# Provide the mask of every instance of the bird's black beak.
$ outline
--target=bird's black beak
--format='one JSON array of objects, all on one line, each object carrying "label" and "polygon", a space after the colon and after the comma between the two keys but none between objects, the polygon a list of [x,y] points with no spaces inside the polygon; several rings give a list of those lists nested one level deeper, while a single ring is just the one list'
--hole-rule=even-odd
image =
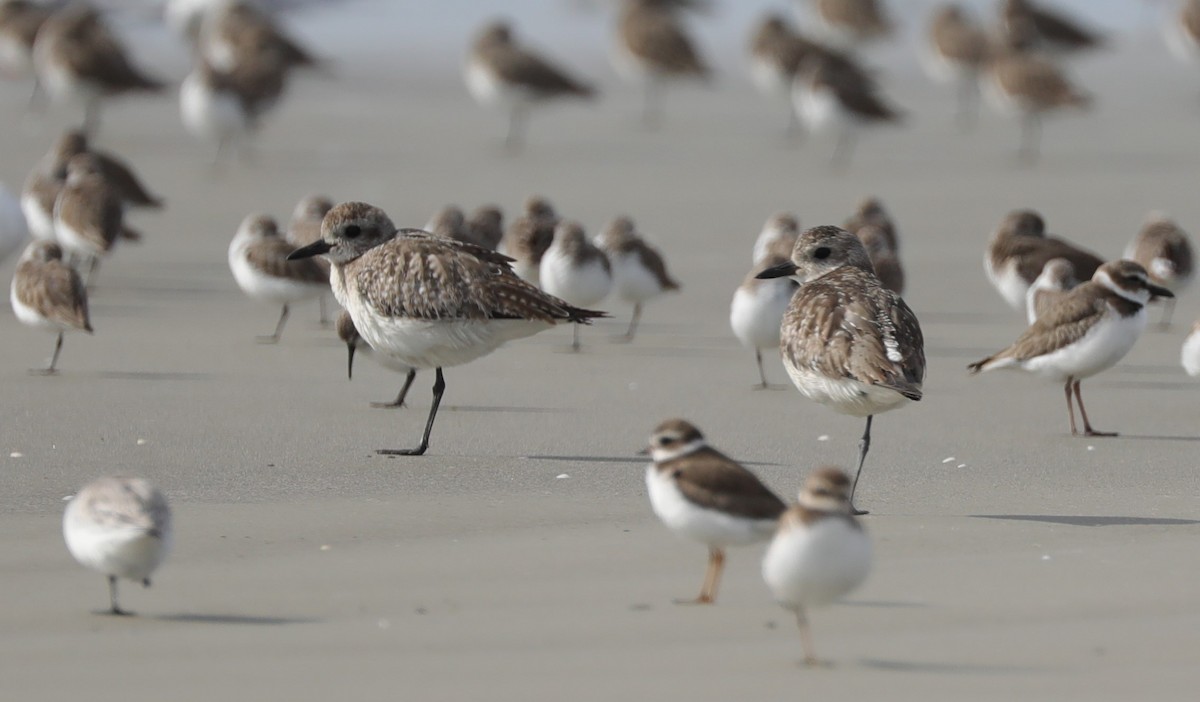
[{"label": "bird's black beak", "polygon": [[1175,298],[1174,294],[1169,290],[1163,287],[1148,283],[1147,286],[1148,291],[1155,297],[1168,298]]},{"label": "bird's black beak", "polygon": [[327,253],[333,247],[328,243],[322,239],[313,243],[293,251],[287,257],[288,261],[303,259]]},{"label": "bird's black beak", "polygon": [[797,268],[795,264],[789,261],[775,266],[764,269],[755,276],[758,279],[768,279],[791,276],[796,272]]},{"label": "bird's black beak", "polygon": [[356,350],[356,344],[352,342],[347,343],[348,353],[348,379],[352,379],[352,375],[353,363]]}]

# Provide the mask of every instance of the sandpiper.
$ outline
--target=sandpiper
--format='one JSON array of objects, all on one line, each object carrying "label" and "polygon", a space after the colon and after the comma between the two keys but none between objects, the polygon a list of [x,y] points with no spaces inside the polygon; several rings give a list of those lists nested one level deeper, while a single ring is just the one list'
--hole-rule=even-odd
[{"label": "sandpiper", "polygon": [[778,529],[762,561],[762,576],[777,602],[794,613],[799,627],[805,665],[818,665],[807,617],[808,609],[829,604],[859,587],[871,570],[872,552],[870,540],[853,513],[851,484],[847,475],[837,468],[821,468],[809,476],[797,502],[780,517]]},{"label": "sandpiper", "polygon": [[781,14],[770,13],[761,20],[752,33],[749,49],[751,62],[750,67],[751,77],[756,87],[768,97],[781,97],[785,99],[788,115],[786,134],[790,136],[796,133],[800,126],[791,98],[792,84],[803,60],[821,49],[816,43],[803,36],[790,26]]},{"label": "sandpiper", "polygon": [[708,80],[712,72],[698,51],[685,26],[679,10],[693,4],[676,0],[622,0],[618,18],[616,47],[613,55],[616,70],[628,80],[644,87],[643,122],[650,129],[657,128],[661,121],[661,107],[662,93],[666,84],[672,81],[688,79]]},{"label": "sandpiper", "polygon": [[350,314],[358,331],[377,353],[386,354],[413,368],[435,368],[434,398],[420,444],[416,448],[378,451],[384,455],[422,455],[428,448],[430,434],[445,387],[443,367],[466,364],[499,348],[504,342],[530,336],[562,322],[585,323],[605,313],[577,308],[541,291],[517,277],[508,264],[512,260],[496,252],[411,229],[399,231],[382,210],[359,201],[337,205],[324,219],[321,240],[293,252],[288,258],[294,260],[324,254],[332,265],[331,282],[336,298]]},{"label": "sandpiper", "polygon": [[1008,304],[1019,312],[1026,313],[1028,289],[1041,273],[1048,261],[1055,258],[1063,258],[1070,262],[1078,279],[1087,281],[1104,261],[1094,254],[1062,239],[1046,235],[1044,219],[1033,210],[1016,210],[1007,215],[992,236],[985,253],[984,266],[988,279]]},{"label": "sandpiper", "polygon": [[791,301],[783,321],[781,347],[785,369],[801,394],[842,414],[867,418],[859,449],[858,465],[849,496],[852,502],[869,448],[873,416],[921,399],[925,365],[922,331],[916,316],[900,296],[885,288],[876,276],[865,248],[853,234],[834,226],[820,226],[806,230],[797,241],[790,260],[760,273],[759,278],[791,277],[801,284]]},{"label": "sandpiper", "polygon": [[857,206],[855,212],[843,223],[843,228],[852,233],[857,233],[860,228],[870,225],[879,229],[885,237],[888,248],[895,252],[899,252],[899,233],[894,221],[880,199],[871,195],[861,200]]},{"label": "sandpiper", "polygon": [[348,353],[348,378],[352,378],[353,363],[356,352],[360,351],[364,354],[368,355],[382,366],[389,369],[407,375],[403,386],[393,402],[372,402],[370,406],[380,408],[399,408],[405,406],[405,398],[416,376],[416,369],[400,362],[390,355],[375,353],[358,332],[350,315],[346,310],[342,310],[336,320],[335,327],[339,338],[347,345]]},{"label": "sandpiper", "polygon": [[268,52],[277,57],[284,68],[315,68],[320,66],[320,60],[285,32],[280,23],[255,3],[242,0],[221,0],[210,4],[203,16],[198,35],[199,48],[204,57],[220,70],[229,71],[243,61],[243,54],[251,46],[255,52]]},{"label": "sandpiper", "polygon": [[1017,35],[1029,48],[1056,53],[1068,53],[1097,48],[1104,44],[1104,39],[1099,33],[1085,27],[1075,20],[1027,0],[1005,0],[1001,8],[1001,28],[1007,35]]},{"label": "sandpiper", "polygon": [[798,115],[810,131],[836,131],[837,140],[830,165],[837,171],[847,166],[860,131],[869,127],[900,123],[902,114],[882,97],[878,86],[872,78],[856,72],[844,70],[839,63],[822,54],[803,62],[793,86],[793,102]]},{"label": "sandpiper", "polygon": [[637,234],[632,218],[620,215],[595,237],[594,244],[605,252],[612,266],[615,290],[619,298],[633,305],[631,321],[624,337],[625,341],[632,341],[636,332],[644,303],[667,292],[680,289],[681,285],[668,274],[662,254]]},{"label": "sandpiper", "polygon": [[769,387],[764,371],[762,357],[763,350],[778,350],[780,345],[782,320],[792,296],[798,287],[795,281],[788,278],[781,278],[766,280],[757,278],[757,274],[763,270],[786,262],[790,257],[768,252],[754,266],[734,294],[730,312],[730,322],[733,332],[743,346],[754,350],[760,378],[758,389],[765,389]]},{"label": "sandpiper", "polygon": [[889,246],[887,237],[883,229],[875,225],[868,224],[858,228],[855,235],[862,243],[867,252],[876,276],[885,287],[898,295],[902,295],[904,291],[905,278],[903,269],[896,252]]},{"label": "sandpiper", "polygon": [[1193,377],[1200,377],[1200,320],[1196,321],[1189,334],[1185,339],[1181,352],[1181,363],[1187,374]]},{"label": "sandpiper", "polygon": [[462,209],[455,205],[446,205],[437,211],[422,228],[434,235],[466,242],[466,219]]},{"label": "sandpiper", "polygon": [[504,231],[502,210],[494,205],[483,205],[474,209],[466,221],[466,234],[468,242],[492,250],[496,250],[503,236]]},{"label": "sandpiper", "polygon": [[672,419],[660,423],[650,438],[650,445],[641,453],[650,455],[653,462],[646,468],[646,484],[653,511],[670,530],[680,536],[702,543],[709,548],[708,568],[699,596],[687,603],[708,604],[714,603],[724,564],[726,547],[755,544],[770,538],[786,505],[749,470],[710,446],[696,427],[683,419]]},{"label": "sandpiper", "polygon": [[770,255],[788,259],[799,235],[799,221],[794,214],[787,212],[781,212],[773,215],[765,222],[755,242],[752,252],[752,263],[756,263]]},{"label": "sandpiper", "polygon": [[850,45],[865,43],[889,36],[893,29],[892,24],[883,8],[883,0],[812,0],[817,17],[826,34],[840,43]]},{"label": "sandpiper", "polygon": [[67,164],[67,177],[55,201],[53,216],[55,238],[65,252],[81,266],[86,261],[90,267],[85,282],[89,282],[101,257],[109,253],[119,238],[134,241],[141,240],[141,234],[124,223],[124,206],[120,193],[112,182],[106,177],[103,164],[96,155],[85,152],[71,157]]},{"label": "sandpiper", "polygon": [[1093,99],[1072,84],[1058,65],[1046,58],[1017,47],[1003,46],[992,52],[984,82],[985,93],[992,105],[1001,113],[1017,115],[1021,120],[1021,140],[1017,157],[1026,164],[1034,164],[1040,153],[1042,116],[1067,108],[1088,109]]},{"label": "sandpiper", "polygon": [[184,80],[180,89],[180,115],[185,128],[198,139],[216,142],[214,164],[220,164],[223,156],[230,149],[241,147],[243,157],[249,157],[249,141],[260,128],[264,116],[277,105],[286,87],[288,70],[277,50],[261,47],[250,47],[239,53],[239,61],[230,68],[217,68],[207,57],[199,56],[192,70]]},{"label": "sandpiper", "polygon": [[[606,254],[587,240],[583,227],[578,222],[564,220],[556,227],[552,243],[541,260],[539,279],[543,290],[549,294],[557,297],[576,307],[592,307],[607,297],[613,286],[612,268]],[[573,325],[572,351],[579,351],[579,325]]]},{"label": "sandpiper", "polygon": [[87,484],[68,501],[63,520],[63,532],[68,550],[77,562],[106,576],[109,584],[110,604],[109,614],[126,615],[131,613],[119,607],[117,595],[117,579],[123,578],[140,582],[146,587],[150,586],[150,577],[167,556],[172,540],[172,524],[171,511],[164,495],[143,478],[119,477],[101,477]]},{"label": "sandpiper", "polygon": [[314,260],[297,261],[289,260],[289,255],[296,247],[281,236],[274,218],[264,215],[249,215],[243,220],[231,242],[228,251],[229,267],[238,285],[246,295],[253,299],[281,305],[281,313],[273,334],[257,338],[260,343],[277,343],[289,314],[289,304],[318,297],[329,289],[329,273]]},{"label": "sandpiper", "polygon": [[[315,194],[306,196],[298,202],[293,211],[285,236],[288,242],[296,247],[308,245],[319,239],[321,235],[320,229],[324,216],[334,205],[333,201],[326,195]],[[319,323],[323,326],[329,323],[327,296],[332,292],[328,290],[319,296]],[[329,265],[322,259],[316,259],[316,263],[324,272],[324,278],[328,281]]]},{"label": "sandpiper", "polygon": [[21,249],[29,235],[29,230],[17,196],[0,182],[0,263],[15,251]]},{"label": "sandpiper", "polygon": [[973,126],[977,118],[980,76],[987,63],[991,46],[991,41],[985,29],[975,23],[969,15],[959,4],[941,6],[935,13],[929,29],[927,49],[922,53],[923,63],[928,73],[934,80],[955,86],[958,93],[958,110],[956,119],[962,128],[967,129]]},{"label": "sandpiper", "polygon": [[468,90],[474,99],[482,105],[499,107],[508,110],[509,124],[505,145],[511,150],[518,150],[523,146],[528,113],[534,106],[563,97],[591,98],[596,93],[592,87],[577,79],[533,51],[518,44],[509,23],[494,20],[482,29],[472,45],[465,67],[465,79]]},{"label": "sandpiper", "polygon": [[1141,264],[1126,259],[1103,264],[1088,282],[1078,285],[1063,296],[1052,309],[1048,310],[1009,347],[967,367],[973,373],[1000,368],[1016,368],[1064,382],[1072,436],[1078,434],[1072,403],[1072,388],[1079,407],[1086,436],[1113,436],[1117,434],[1096,431],[1091,427],[1080,393],[1081,381],[1113,366],[1131,350],[1147,324],[1145,308],[1152,296],[1174,297],[1170,290],[1154,284]]},{"label": "sandpiper", "polygon": [[99,11],[84,2],[69,4],[46,19],[37,34],[33,49],[33,59],[39,82],[53,100],[61,102],[82,101],[85,107],[83,131],[92,135],[98,126],[100,103],[104,98],[135,92],[157,93],[164,89],[163,83],[142,73],[131,62],[121,41],[105,22]]},{"label": "sandpiper", "polygon": [[31,372],[50,376],[56,372],[56,363],[62,347],[64,332],[81,330],[91,334],[93,330],[89,319],[86,288],[78,273],[62,261],[63,252],[57,243],[35,239],[25,249],[15,272],[11,286],[10,301],[16,317],[23,324],[57,334],[56,344],[48,368]]},{"label": "sandpiper", "polygon": [[540,265],[543,256],[553,241],[554,230],[559,221],[559,216],[546,198],[534,195],[528,198],[525,203],[525,214],[510,223],[498,247],[499,252],[513,259],[512,268],[519,277],[535,286],[539,285]]},{"label": "sandpiper", "polygon": [[1074,267],[1066,258],[1053,258],[1044,264],[1042,271],[1029,287],[1026,296],[1027,322],[1031,325],[1040,317],[1046,314],[1057,305],[1060,298],[1080,282],[1075,278]]},{"label": "sandpiper", "polygon": [[[1191,282],[1194,275],[1194,254],[1188,237],[1181,227],[1169,217],[1161,213],[1151,213],[1146,223],[1126,249],[1124,253],[1125,258],[1136,261],[1147,270],[1153,283],[1177,293],[1182,292]],[[1174,298],[1167,298],[1159,328],[1169,328],[1174,306]]]}]

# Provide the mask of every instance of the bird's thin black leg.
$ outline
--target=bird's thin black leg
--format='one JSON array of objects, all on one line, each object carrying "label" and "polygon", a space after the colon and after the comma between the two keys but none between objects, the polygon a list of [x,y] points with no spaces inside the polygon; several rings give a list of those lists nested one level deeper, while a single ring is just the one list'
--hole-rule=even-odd
[{"label": "bird's thin black leg", "polygon": [[436,378],[433,388],[433,401],[420,445],[412,449],[391,450],[387,449],[376,451],[381,455],[399,455],[416,456],[423,455],[428,448],[430,435],[434,422],[445,388],[445,383],[442,368],[438,367],[436,371]]},{"label": "bird's thin black leg", "polygon": [[870,433],[873,419],[873,415],[867,417],[866,426],[859,445],[859,461],[851,489],[849,499],[852,513],[858,515],[867,515],[869,511],[861,510],[854,506],[854,497],[857,485],[859,481],[870,445]]}]

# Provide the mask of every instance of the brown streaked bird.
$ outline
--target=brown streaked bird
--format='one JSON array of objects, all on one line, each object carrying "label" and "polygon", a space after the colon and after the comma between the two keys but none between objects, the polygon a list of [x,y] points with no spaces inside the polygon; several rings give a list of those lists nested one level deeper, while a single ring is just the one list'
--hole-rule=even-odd
[{"label": "brown streaked bird", "polygon": [[847,475],[838,468],[820,468],[808,477],[798,499],[780,518],[778,529],[763,558],[762,573],[765,582],[780,606],[793,612],[799,628],[805,665],[818,665],[807,616],[808,609],[829,604],[856,589],[867,577],[871,569],[872,551],[870,540],[854,515],[850,498],[851,484]]},{"label": "brown streaked bird", "polygon": [[848,71],[836,60],[824,55],[816,55],[803,63],[793,87],[793,102],[799,117],[809,130],[814,132],[831,131],[836,132],[837,140],[830,162],[832,169],[841,170],[848,166],[851,155],[860,133],[865,128],[900,123],[902,114],[882,96],[875,80],[861,72]]},{"label": "brown streaked bird", "polygon": [[312,260],[294,261],[287,258],[297,247],[281,236],[276,222],[272,217],[264,215],[249,215],[243,220],[228,248],[228,261],[231,272],[240,289],[252,299],[281,305],[281,313],[272,335],[256,337],[260,343],[277,343],[289,314],[289,306],[294,303],[318,297],[330,289],[329,269]]},{"label": "brown streaked bird", "polygon": [[868,224],[858,228],[853,234],[861,241],[869,257],[876,276],[884,287],[898,295],[902,295],[904,291],[905,278],[903,270],[896,251],[890,247],[884,230],[874,225]]},{"label": "brown streaked bird", "polygon": [[89,272],[85,282],[89,283],[101,257],[108,255],[119,238],[134,241],[141,241],[141,234],[124,223],[124,207],[120,193],[107,177],[100,157],[86,152],[71,157],[67,164],[67,178],[55,201],[53,219],[56,240],[67,254],[82,265],[85,260],[89,266]]},{"label": "brown streaked bird", "polygon": [[220,70],[229,71],[242,61],[241,55],[250,48],[256,51],[268,50],[279,57],[280,62],[286,68],[319,68],[322,62],[284,31],[278,21],[251,2],[236,1],[222,3],[205,14],[199,26],[198,42],[201,53],[211,64]]},{"label": "brown streaked bird", "polygon": [[1104,262],[1100,257],[1063,239],[1047,235],[1044,219],[1033,210],[1016,210],[1007,215],[993,234],[985,252],[984,266],[988,279],[1008,304],[1019,312],[1027,313],[1027,291],[1041,273],[1048,261],[1055,258],[1063,258],[1070,262],[1078,279],[1087,281]]},{"label": "brown streaked bird", "polygon": [[791,251],[800,232],[798,218],[791,212],[781,212],[773,215],[766,221],[755,242],[752,252],[752,263],[756,264],[767,256],[776,256],[783,259],[790,258]]},{"label": "brown streaked bird", "polygon": [[[607,297],[613,286],[612,267],[605,253],[587,240],[583,227],[577,222],[563,219],[555,229],[552,244],[546,251],[540,263],[539,280],[544,291],[578,307],[591,307],[598,304]],[[579,325],[573,325],[572,351],[580,350]]]},{"label": "brown streaked bird", "polygon": [[374,350],[413,368],[435,368],[434,398],[419,446],[409,449],[377,451],[383,455],[422,455],[428,449],[430,434],[445,387],[443,368],[467,363],[494,351],[505,342],[530,336],[564,322],[587,323],[605,313],[576,308],[520,279],[510,267],[511,258],[473,245],[434,236],[420,230],[398,230],[384,211],[363,202],[342,203],[329,212],[322,225],[322,240],[293,252],[288,259],[295,260],[324,254],[332,265],[331,282],[336,298],[350,314],[360,334]]},{"label": "brown streaked bird", "polygon": [[1097,32],[1083,26],[1075,20],[1028,0],[1005,0],[1001,8],[1001,29],[1008,37],[1014,37],[1027,48],[1057,53],[1069,53],[1102,47],[1105,39]]},{"label": "brown streaked bird", "polygon": [[28,175],[24,185],[21,202],[22,210],[35,237],[48,240],[55,239],[53,216],[54,203],[66,180],[67,164],[76,154],[89,153],[93,155],[106,180],[118,193],[125,205],[135,207],[162,208],[163,200],[149,191],[130,167],[114,155],[90,148],[86,135],[82,131],[70,130],[62,135]]},{"label": "brown streaked bird", "polygon": [[496,250],[504,234],[504,221],[502,209],[494,205],[483,205],[476,208],[466,220],[466,232],[468,242],[491,250]]},{"label": "brown streaked bird", "polygon": [[539,286],[540,266],[542,258],[552,242],[555,228],[560,220],[556,211],[546,198],[535,195],[526,199],[524,214],[512,221],[506,230],[498,248],[499,252],[513,259],[512,268],[519,277],[535,286]]},{"label": "brown streaked bird", "polygon": [[804,231],[797,242],[789,262],[761,271],[759,278],[791,277],[801,284],[790,303],[781,328],[781,353],[790,378],[803,396],[841,413],[866,419],[854,480],[848,497],[852,502],[869,448],[873,416],[921,400],[925,366],[922,331],[916,316],[900,296],[884,287],[876,276],[864,245],[852,234],[835,226],[819,226]]},{"label": "brown streaked bird", "polygon": [[35,239],[24,250],[15,272],[11,286],[10,301],[17,319],[25,325],[54,333],[57,337],[54,351],[47,368],[30,372],[46,375],[54,374],[65,332],[81,330],[91,334],[93,329],[90,323],[86,288],[78,273],[62,261],[63,252],[57,243]]},{"label": "brown streaked bird", "polygon": [[1031,325],[1040,317],[1050,312],[1067,292],[1079,284],[1074,272],[1074,266],[1066,258],[1055,258],[1046,262],[1041,273],[1029,287],[1026,297],[1027,323]]},{"label": "brown streaked bird", "polygon": [[964,130],[973,127],[978,118],[979,86],[980,77],[988,62],[991,49],[991,40],[986,30],[975,22],[959,4],[948,4],[936,10],[929,28],[927,49],[921,53],[927,73],[936,81],[954,86],[958,93],[957,122]]},{"label": "brown streaked bird", "polygon": [[60,102],[84,102],[83,132],[94,135],[99,123],[99,110],[103,99],[136,92],[159,93],[165,87],[162,82],[143,73],[133,65],[122,42],[106,23],[98,10],[83,2],[72,3],[57,11],[43,23],[37,34],[33,49],[33,60],[39,83],[53,100]]},{"label": "brown streaked bird", "polygon": [[879,198],[868,196],[859,202],[854,213],[843,223],[843,228],[852,233],[857,233],[860,228],[869,225],[876,227],[881,231],[886,240],[888,248],[895,252],[899,252],[899,239],[898,230],[891,216]]},{"label": "brown streaked bird", "polygon": [[769,539],[787,506],[749,470],[710,446],[696,427],[683,419],[670,419],[658,425],[651,436],[649,446],[640,453],[650,455],[653,461],[646,469],[645,479],[653,512],[670,530],[679,536],[702,543],[709,548],[708,569],[698,598],[680,603],[709,604],[714,603],[725,560],[725,548],[748,545]]},{"label": "brown streaked bird", "polygon": [[628,329],[623,337],[624,341],[633,341],[645,303],[667,292],[678,290],[682,286],[669,275],[662,254],[639,235],[631,217],[619,216],[607,225],[594,239],[595,245],[607,254],[612,267],[615,292],[619,298],[633,305],[633,311]]},{"label": "brown streaked bird", "polygon": [[784,97],[788,112],[786,135],[790,136],[796,133],[800,126],[791,98],[792,84],[803,60],[819,48],[816,44],[794,30],[780,14],[772,13],[764,17],[752,33],[749,47],[751,77],[756,87],[768,97]]},{"label": "brown streaked bird", "polygon": [[893,26],[884,9],[882,0],[812,0],[817,18],[827,34],[841,43],[848,45],[860,44],[884,38],[892,34]]},{"label": "brown streaked bird", "polygon": [[661,124],[662,94],[666,85],[673,81],[692,79],[707,81],[712,72],[688,32],[679,10],[688,8],[692,3],[668,2],[661,0],[622,0],[617,23],[617,39],[613,59],[617,72],[630,82],[642,85],[644,92],[642,120],[646,128],[655,129]]},{"label": "brown streaked bird", "polygon": [[754,351],[760,378],[759,390],[769,389],[769,385],[764,372],[762,356],[764,350],[779,351],[782,319],[798,286],[792,279],[784,278],[767,280],[756,277],[762,270],[785,263],[790,257],[790,246],[788,256],[769,251],[757,261],[734,294],[730,310],[730,327],[742,345]]},{"label": "brown streaked bird", "polygon": [[243,158],[249,158],[252,139],[261,128],[264,117],[277,106],[286,89],[289,71],[276,49],[267,48],[243,51],[237,63],[228,69],[215,67],[206,57],[200,56],[180,87],[180,112],[183,125],[197,139],[215,142],[214,165],[219,165],[226,151],[240,147]]},{"label": "brown streaked bird", "polygon": [[[1124,256],[1139,263],[1147,270],[1153,283],[1178,294],[1189,286],[1194,275],[1194,253],[1187,233],[1170,217],[1162,213],[1152,212],[1148,217],[1146,223],[1125,250]],[[1159,325],[1162,329],[1169,328],[1174,305],[1174,298],[1168,298],[1165,302],[1163,315]]]},{"label": "brown streaked bird", "polygon": [[0,74],[12,79],[24,79],[33,72],[33,47],[36,35],[42,25],[53,13],[52,8],[27,0],[4,0],[0,5]]},{"label": "brown streaked bird", "polygon": [[1072,84],[1058,65],[1045,57],[1009,46],[1000,48],[993,52],[984,79],[984,92],[995,109],[1004,114],[1016,115],[1021,121],[1021,138],[1018,154],[1019,160],[1027,164],[1033,164],[1039,158],[1043,116],[1067,108],[1087,109],[1092,104],[1092,98]]},{"label": "brown streaked bird", "polygon": [[348,353],[348,378],[352,378],[353,364],[356,352],[361,352],[369,356],[383,367],[406,375],[406,379],[395,400],[390,402],[371,402],[371,407],[392,409],[404,407],[407,394],[416,376],[416,369],[400,362],[388,355],[376,354],[367,342],[363,339],[356,329],[352,318],[347,310],[341,310],[335,324],[336,331],[340,339],[347,345]]},{"label": "brown streaked bird", "polygon": [[505,145],[511,150],[518,150],[524,145],[526,122],[531,109],[548,101],[566,97],[592,98],[596,93],[591,86],[575,78],[543,57],[518,43],[509,24],[502,21],[492,21],[481,30],[470,49],[465,66],[465,80],[469,93],[481,105],[498,107],[508,111],[509,123]]},{"label": "brown streaked bird", "polygon": [[[324,195],[315,194],[306,196],[299,201],[293,210],[285,235],[286,240],[295,247],[305,246],[319,239],[321,235],[320,229],[324,216],[334,205],[332,199]],[[323,326],[329,324],[327,293],[322,293],[319,298],[319,323]],[[329,280],[329,264],[320,258],[315,261],[324,271],[324,279]]]},{"label": "brown streaked bird", "polygon": [[1072,436],[1078,434],[1072,402],[1072,390],[1078,405],[1086,436],[1116,436],[1116,434],[1096,431],[1090,424],[1080,393],[1082,380],[1108,369],[1122,359],[1133,347],[1146,325],[1146,305],[1153,296],[1173,298],[1171,291],[1152,283],[1145,269],[1135,261],[1121,260],[1103,264],[1088,282],[1083,283],[1068,292],[1007,348],[968,366],[972,373],[996,369],[1016,368],[1064,383]]}]

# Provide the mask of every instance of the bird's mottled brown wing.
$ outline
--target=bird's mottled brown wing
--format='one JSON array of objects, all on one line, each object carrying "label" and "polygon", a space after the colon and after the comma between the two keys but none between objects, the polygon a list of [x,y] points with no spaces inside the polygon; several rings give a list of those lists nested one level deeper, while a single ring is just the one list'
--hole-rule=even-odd
[{"label": "bird's mottled brown wing", "polygon": [[669,74],[708,77],[709,69],[698,54],[693,43],[671,13],[653,9],[647,9],[627,14],[621,23],[621,35],[627,47],[633,55],[653,65],[655,69]]},{"label": "bird's mottled brown wing", "polygon": [[520,85],[544,96],[551,96],[569,94],[588,96],[592,95],[592,88],[575,80],[541,57],[515,46],[504,46],[488,53],[492,65],[503,80]]},{"label": "bird's mottled brown wing", "polygon": [[751,519],[776,519],[785,511],[786,505],[752,473],[714,449],[706,448],[662,464],[657,469],[670,472],[685,498],[699,506],[724,512]]},{"label": "bird's mottled brown wing", "polygon": [[310,258],[288,261],[287,257],[296,247],[283,238],[272,236],[257,241],[247,246],[244,254],[251,266],[271,276],[301,282],[319,284],[328,284],[329,280],[328,273],[315,258]]},{"label": "bird's mottled brown wing", "polygon": [[869,273],[847,266],[801,286],[793,298],[783,322],[785,332],[780,347],[789,364],[799,368],[808,368],[832,378],[850,378],[869,384],[893,389],[911,399],[919,401],[925,370],[923,336],[916,316],[899,296],[884,288],[874,279],[866,281]]},{"label": "bird's mottled brown wing", "polygon": [[128,166],[114,156],[104,153],[96,152],[95,154],[99,161],[105,177],[125,201],[134,205],[158,208],[163,204],[161,198],[151,194]]},{"label": "bird's mottled brown wing", "polygon": [[86,290],[79,273],[60,261],[54,260],[45,262],[27,261],[20,263],[15,274],[15,293],[21,303],[35,310],[46,319],[91,332]]},{"label": "bird's mottled brown wing", "polygon": [[115,93],[131,90],[159,91],[164,87],[162,83],[143,74],[132,65],[123,46],[107,26],[97,18],[80,24],[73,33],[57,45],[65,62],[80,75],[103,86],[105,92]]}]

